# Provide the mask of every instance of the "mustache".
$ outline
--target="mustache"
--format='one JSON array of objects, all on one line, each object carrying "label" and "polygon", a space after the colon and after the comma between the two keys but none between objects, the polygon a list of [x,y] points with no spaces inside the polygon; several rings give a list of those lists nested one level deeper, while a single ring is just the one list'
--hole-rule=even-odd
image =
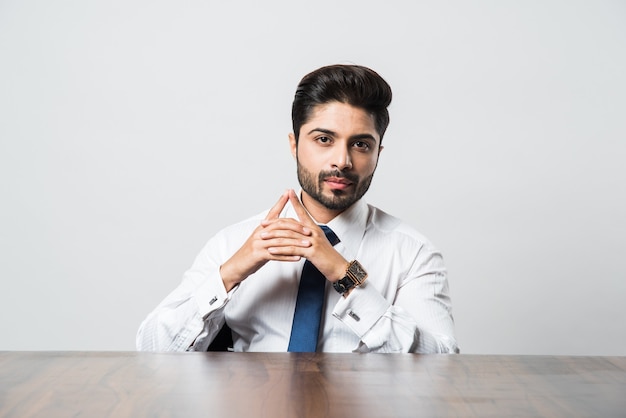
[{"label": "mustache", "polygon": [[337,170],[331,171],[321,171],[319,174],[319,181],[322,182],[327,178],[332,177],[340,178],[344,178],[354,183],[359,183],[359,176],[353,173],[347,173]]}]

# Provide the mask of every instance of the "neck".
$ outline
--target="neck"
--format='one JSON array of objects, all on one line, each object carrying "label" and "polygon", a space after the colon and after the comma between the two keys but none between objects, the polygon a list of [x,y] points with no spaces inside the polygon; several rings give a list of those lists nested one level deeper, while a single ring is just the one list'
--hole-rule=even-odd
[{"label": "neck", "polygon": [[316,222],[323,224],[327,224],[333,219],[345,210],[333,210],[329,209],[316,200],[312,198],[306,192],[302,191],[301,198],[303,205]]}]

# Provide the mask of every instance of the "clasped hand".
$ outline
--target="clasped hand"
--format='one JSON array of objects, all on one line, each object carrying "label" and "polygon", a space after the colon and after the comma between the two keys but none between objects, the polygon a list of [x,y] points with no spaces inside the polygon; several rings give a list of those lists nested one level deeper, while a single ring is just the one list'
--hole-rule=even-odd
[{"label": "clasped hand", "polygon": [[[283,193],[277,203],[271,208],[266,217],[254,231],[241,248],[226,262],[219,269],[227,291],[232,289],[236,285],[258,270],[270,260],[286,262],[296,262],[303,258],[309,260],[328,280],[333,281],[339,280],[345,272],[347,261],[333,247],[322,230],[310,216],[296,195],[294,191],[290,189]],[[285,218],[278,218],[288,201],[292,204],[299,219]]]}]

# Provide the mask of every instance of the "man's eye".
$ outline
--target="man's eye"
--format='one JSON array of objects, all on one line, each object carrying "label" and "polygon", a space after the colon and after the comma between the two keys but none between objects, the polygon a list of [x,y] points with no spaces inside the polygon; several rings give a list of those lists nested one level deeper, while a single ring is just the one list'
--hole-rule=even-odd
[{"label": "man's eye", "polygon": [[328,143],[332,140],[328,137],[326,136],[322,136],[317,138],[317,141],[321,143]]},{"label": "man's eye", "polygon": [[358,148],[364,150],[368,150],[369,148],[369,144],[366,142],[362,141],[358,141],[353,144],[356,148]]}]

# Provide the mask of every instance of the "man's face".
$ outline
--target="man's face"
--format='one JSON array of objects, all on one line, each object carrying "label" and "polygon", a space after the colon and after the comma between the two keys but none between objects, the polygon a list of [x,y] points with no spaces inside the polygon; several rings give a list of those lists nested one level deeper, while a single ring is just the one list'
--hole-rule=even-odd
[{"label": "man's face", "polygon": [[301,126],[297,147],[294,135],[290,135],[292,153],[297,161],[298,178],[303,191],[303,203],[309,197],[316,201],[311,203],[319,205],[335,214],[341,213],[362,197],[370,186],[382,146],[380,146],[380,138],[375,128],[374,118],[363,109],[339,102],[332,102],[315,107],[309,120]]}]

